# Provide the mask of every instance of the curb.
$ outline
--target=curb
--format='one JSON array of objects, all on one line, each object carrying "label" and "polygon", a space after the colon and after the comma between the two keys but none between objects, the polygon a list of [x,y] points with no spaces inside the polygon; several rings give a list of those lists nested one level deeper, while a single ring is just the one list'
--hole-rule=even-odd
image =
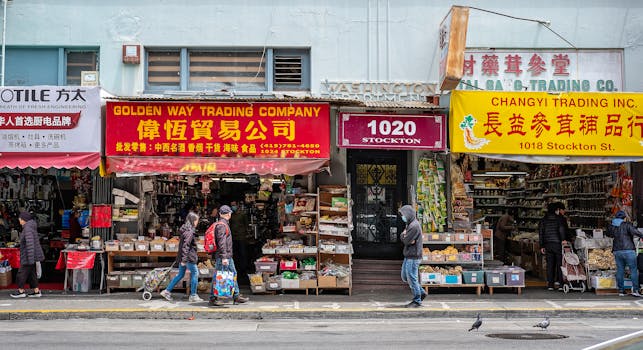
[{"label": "curb", "polygon": [[402,308],[391,308],[387,309],[377,308],[353,309],[298,309],[286,310],[246,309],[210,309],[198,308],[164,309],[153,310],[140,308],[142,309],[107,309],[31,310],[12,310],[0,311],[0,320],[25,320],[29,319],[48,320],[76,318],[85,319],[96,319],[100,318],[115,319],[188,319],[192,318],[209,319],[259,320],[266,319],[374,319],[417,318],[473,318],[478,312],[489,318],[502,318],[506,319],[530,317],[540,318],[545,314],[551,317],[566,318],[582,317],[591,318],[603,318],[622,317],[643,318],[643,308],[570,308],[566,309],[550,308],[482,308],[460,309],[455,310],[432,308],[417,310],[410,310]]}]

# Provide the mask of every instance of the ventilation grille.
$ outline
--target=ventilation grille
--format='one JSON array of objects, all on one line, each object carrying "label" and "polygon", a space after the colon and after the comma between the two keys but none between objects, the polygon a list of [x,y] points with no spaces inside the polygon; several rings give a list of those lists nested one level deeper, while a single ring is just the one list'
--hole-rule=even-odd
[{"label": "ventilation grille", "polygon": [[274,61],[274,85],[285,85],[300,86],[302,83],[302,57],[299,56],[276,55]]}]

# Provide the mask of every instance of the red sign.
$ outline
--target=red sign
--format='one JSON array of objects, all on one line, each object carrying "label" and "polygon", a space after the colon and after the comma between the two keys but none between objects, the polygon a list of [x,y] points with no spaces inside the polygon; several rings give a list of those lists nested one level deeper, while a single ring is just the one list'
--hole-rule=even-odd
[{"label": "red sign", "polygon": [[365,114],[342,113],[338,125],[338,146],[349,148],[365,148],[411,150],[417,149],[430,150],[446,150],[446,130],[445,123],[447,118],[443,115],[387,115]]},{"label": "red sign", "polygon": [[322,103],[207,103],[166,102],[107,102],[105,156],[146,156],[275,158],[279,159],[298,158],[310,158],[321,159],[330,157],[330,130],[329,105]]}]

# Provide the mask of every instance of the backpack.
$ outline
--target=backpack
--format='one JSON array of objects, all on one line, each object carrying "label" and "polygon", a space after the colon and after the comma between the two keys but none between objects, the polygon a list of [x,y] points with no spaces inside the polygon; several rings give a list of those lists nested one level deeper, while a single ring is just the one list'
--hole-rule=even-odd
[{"label": "backpack", "polygon": [[204,242],[204,250],[208,253],[212,253],[216,252],[217,248],[216,239],[215,234],[216,226],[220,224],[226,226],[226,234],[230,235],[230,230],[228,225],[221,221],[217,221],[209,226],[205,233]]}]

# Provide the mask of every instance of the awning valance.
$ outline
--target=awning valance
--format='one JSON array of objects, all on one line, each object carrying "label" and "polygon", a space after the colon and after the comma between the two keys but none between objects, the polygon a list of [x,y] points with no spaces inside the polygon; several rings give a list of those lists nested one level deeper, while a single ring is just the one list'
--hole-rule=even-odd
[{"label": "awning valance", "polygon": [[270,158],[246,158],[240,157],[226,158],[190,157],[174,157],[170,156],[160,157],[124,157],[112,156],[106,158],[106,168],[108,173],[114,173],[118,176],[137,176],[163,174],[171,173],[189,175],[216,174],[229,174],[288,175],[298,175],[308,174],[325,170],[328,166],[329,159],[303,158],[278,159]]},{"label": "awning valance", "polygon": [[18,168],[22,169],[27,168],[77,168],[81,169],[86,168],[94,169],[99,167],[100,161],[100,155],[98,152],[56,153],[47,153],[25,152],[20,153],[6,152],[0,153],[0,166],[8,168]]}]

